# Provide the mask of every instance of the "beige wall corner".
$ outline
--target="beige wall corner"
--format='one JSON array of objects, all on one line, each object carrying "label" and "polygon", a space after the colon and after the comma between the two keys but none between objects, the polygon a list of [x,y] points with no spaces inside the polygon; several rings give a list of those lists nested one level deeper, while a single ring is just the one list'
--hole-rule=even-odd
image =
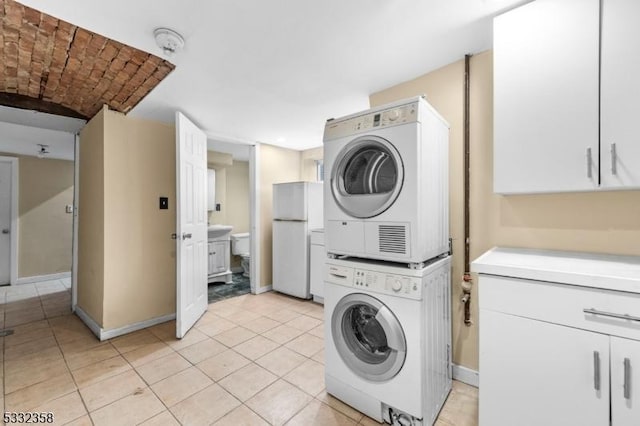
[{"label": "beige wall corner", "polygon": [[[176,225],[175,128],[171,125],[128,117],[108,110],[105,115],[104,183],[104,254],[105,258],[104,281],[104,317],[103,328],[108,330],[175,313],[176,301],[175,241],[170,238]],[[169,197],[169,210],[160,210],[158,206],[160,196]]]},{"label": "beige wall corner", "polygon": [[90,120],[80,133],[79,170],[81,181],[79,186],[78,259],[77,289],[78,301],[78,306],[99,325],[103,324],[104,283],[104,180],[104,122],[105,108]]},{"label": "beige wall corner", "polygon": [[210,166],[221,166],[223,167],[228,166],[232,166],[233,162],[233,157],[231,154],[214,151],[207,151],[207,164]]},{"label": "beige wall corner", "polygon": [[316,148],[309,149],[301,152],[301,180],[314,182],[317,181],[316,161],[323,159],[323,147],[318,147]]},{"label": "beige wall corner", "polygon": [[301,152],[284,148],[263,144],[260,149],[260,169],[259,182],[260,204],[259,208],[260,214],[260,231],[259,240],[261,256],[260,274],[261,280],[258,286],[267,286],[272,285],[272,185],[276,183],[300,181],[301,175],[300,167],[301,161]]}]

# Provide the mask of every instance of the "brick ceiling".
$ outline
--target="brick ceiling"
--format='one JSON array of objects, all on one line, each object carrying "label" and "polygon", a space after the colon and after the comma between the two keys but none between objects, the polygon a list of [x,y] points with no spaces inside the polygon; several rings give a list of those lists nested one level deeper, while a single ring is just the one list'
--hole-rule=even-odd
[{"label": "brick ceiling", "polygon": [[114,110],[126,113],[136,105],[174,69],[174,65],[158,57],[55,18],[11,0],[0,0],[0,104],[84,118],[92,118],[105,104]]}]

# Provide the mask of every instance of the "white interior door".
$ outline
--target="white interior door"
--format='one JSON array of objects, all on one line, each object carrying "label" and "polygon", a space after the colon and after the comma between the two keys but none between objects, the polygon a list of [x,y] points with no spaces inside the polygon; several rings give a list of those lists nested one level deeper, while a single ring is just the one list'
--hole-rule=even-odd
[{"label": "white interior door", "polygon": [[207,139],[205,133],[178,111],[176,114],[176,165],[177,191],[176,209],[177,223],[176,230],[177,252],[177,291],[176,336],[182,338],[206,310],[208,302],[207,295],[208,244],[207,235],[207,190],[206,186],[207,174]]},{"label": "white interior door", "polygon": [[11,226],[12,190],[12,163],[8,161],[4,161],[0,160],[0,285],[9,284],[10,280],[11,244]]}]

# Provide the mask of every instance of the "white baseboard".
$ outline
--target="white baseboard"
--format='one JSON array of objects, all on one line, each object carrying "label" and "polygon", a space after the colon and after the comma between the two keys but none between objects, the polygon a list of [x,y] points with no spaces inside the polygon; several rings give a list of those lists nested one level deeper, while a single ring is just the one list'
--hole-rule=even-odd
[{"label": "white baseboard", "polygon": [[261,294],[270,291],[272,291],[272,285],[267,285],[269,286],[257,286],[256,289],[256,293],[254,294]]},{"label": "white baseboard", "polygon": [[75,307],[75,312],[97,337],[102,341],[117,337],[126,334],[172,320],[176,318],[176,314],[174,313],[131,324],[114,329],[106,330],[100,327],[98,323],[78,306]]},{"label": "white baseboard", "polygon": [[44,275],[25,277],[20,277],[16,279],[16,285],[35,283],[43,281],[47,281],[66,278],[71,278],[71,272],[63,272],[61,273],[50,274]]},{"label": "white baseboard", "polygon": [[176,313],[166,315],[135,323],[123,326],[118,328],[107,330],[101,329],[100,339],[101,341],[109,339],[133,332],[139,330],[146,328],[172,320],[176,318]]},{"label": "white baseboard", "polygon": [[324,305],[324,298],[316,295],[313,295],[313,302]]},{"label": "white baseboard", "polygon": [[90,316],[80,307],[76,305],[75,308],[75,313],[89,328],[96,336],[96,337],[100,338],[101,329],[98,323]]},{"label": "white baseboard", "polygon": [[452,373],[453,379],[475,387],[479,387],[479,372],[463,366],[454,364],[452,366]]}]

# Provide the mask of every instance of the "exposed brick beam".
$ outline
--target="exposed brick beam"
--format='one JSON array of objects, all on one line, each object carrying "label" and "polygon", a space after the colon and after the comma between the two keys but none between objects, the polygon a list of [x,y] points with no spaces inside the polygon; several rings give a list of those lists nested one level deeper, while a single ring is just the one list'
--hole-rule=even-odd
[{"label": "exposed brick beam", "polygon": [[[65,110],[67,115],[83,118],[92,117],[106,104],[114,110],[126,113],[134,107],[174,69],[174,65],[158,57],[110,39],[25,6],[13,0],[0,0],[0,103],[20,108],[29,108],[48,112]],[[37,107],[39,101],[43,106]]]}]

